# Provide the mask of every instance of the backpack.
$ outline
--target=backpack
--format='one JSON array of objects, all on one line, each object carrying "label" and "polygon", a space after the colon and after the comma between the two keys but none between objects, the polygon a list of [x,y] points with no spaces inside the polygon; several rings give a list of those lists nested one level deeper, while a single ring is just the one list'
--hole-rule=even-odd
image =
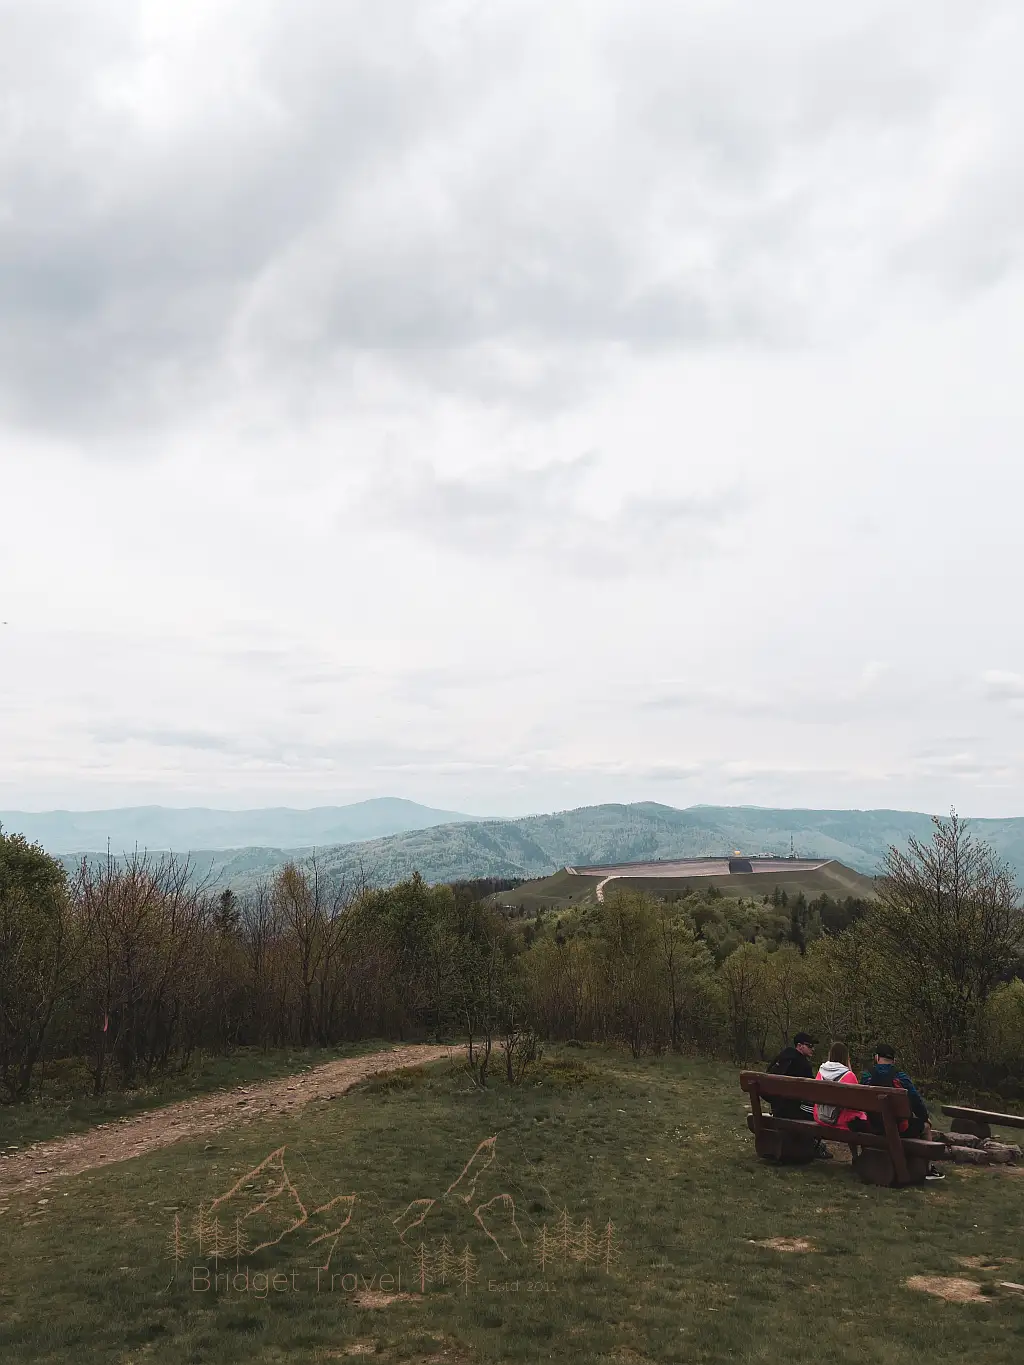
[{"label": "backpack", "polygon": [[[840,1106],[836,1105],[819,1103],[816,1107],[816,1116],[819,1123],[831,1126],[835,1126],[838,1120],[840,1112]],[[850,1074],[850,1068],[848,1068],[844,1075]]]},{"label": "backpack", "polygon": [[[905,1089],[896,1072],[892,1071],[886,1076],[879,1076],[877,1067],[872,1067],[869,1076],[868,1084],[880,1088],[889,1088],[899,1090]],[[872,1113],[867,1116],[872,1130],[880,1135],[884,1135],[885,1129],[881,1113]],[[900,1120],[899,1125],[900,1132],[908,1127],[907,1120]]]}]

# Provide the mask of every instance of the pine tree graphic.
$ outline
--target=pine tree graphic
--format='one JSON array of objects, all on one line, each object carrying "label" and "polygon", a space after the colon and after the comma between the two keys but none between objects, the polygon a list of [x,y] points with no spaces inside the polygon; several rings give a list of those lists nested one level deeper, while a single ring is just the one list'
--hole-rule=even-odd
[{"label": "pine tree graphic", "polygon": [[599,1242],[600,1261],[602,1268],[606,1273],[611,1274],[615,1264],[619,1259],[621,1253],[611,1220],[608,1220]]},{"label": "pine tree graphic", "polygon": [[429,1250],[421,1240],[416,1250],[414,1261],[414,1274],[419,1283],[421,1293],[425,1293],[428,1284],[433,1282],[435,1277],[433,1259]]},{"label": "pine tree graphic", "polygon": [[591,1266],[596,1264],[600,1261],[602,1252],[602,1242],[592,1226],[589,1217],[585,1217],[583,1222],[575,1238],[573,1252],[574,1259],[586,1266]]},{"label": "pine tree graphic", "polygon": [[554,1250],[551,1236],[548,1232],[547,1225],[543,1224],[537,1241],[536,1252],[536,1259],[540,1269],[544,1271],[554,1255]]},{"label": "pine tree graphic", "polygon": [[451,1242],[447,1235],[443,1235],[434,1258],[435,1276],[438,1283],[443,1286],[454,1280],[458,1267],[458,1261],[453,1250]]},{"label": "pine tree graphic", "polygon": [[554,1236],[554,1249],[562,1265],[566,1264],[573,1256],[575,1245],[575,1237],[571,1219],[564,1207],[556,1224]]},{"label": "pine tree graphic", "polygon": [[230,1245],[227,1251],[227,1256],[235,1258],[236,1273],[239,1269],[239,1262],[250,1255],[252,1250],[251,1245],[248,1240],[240,1217],[236,1216],[233,1233],[230,1240]]},{"label": "pine tree graphic", "polygon": [[173,1225],[165,1244],[166,1258],[173,1263],[173,1280],[177,1279],[180,1264],[185,1260],[187,1253],[187,1242],[181,1228],[180,1217],[176,1212],[173,1221]]},{"label": "pine tree graphic", "polygon": [[462,1253],[458,1259],[458,1282],[464,1288],[464,1294],[468,1295],[470,1285],[475,1284],[477,1280],[477,1262],[467,1242]]},{"label": "pine tree graphic", "polygon": [[209,1229],[208,1254],[214,1261],[215,1269],[219,1268],[220,1260],[225,1259],[232,1254],[232,1245],[218,1218],[215,1217]]},{"label": "pine tree graphic", "polygon": [[211,1223],[208,1210],[205,1205],[200,1205],[192,1226],[192,1233],[198,1247],[198,1253],[201,1257],[206,1255],[211,1233]]}]

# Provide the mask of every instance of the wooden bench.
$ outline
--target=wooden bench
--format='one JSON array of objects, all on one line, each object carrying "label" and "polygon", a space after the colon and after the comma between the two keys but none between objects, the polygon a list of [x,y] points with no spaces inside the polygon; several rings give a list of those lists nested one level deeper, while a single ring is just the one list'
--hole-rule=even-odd
[{"label": "wooden bench", "polygon": [[951,1136],[956,1132],[966,1133],[985,1139],[991,1138],[991,1127],[1003,1127],[1024,1128],[1024,1117],[998,1113],[960,1106],[942,1106],[942,1113],[953,1118]]},{"label": "wooden bench", "polygon": [[[782,1162],[809,1162],[814,1158],[817,1141],[842,1142],[856,1149],[852,1167],[864,1182],[888,1186],[923,1182],[929,1163],[945,1156],[944,1143],[901,1136],[898,1124],[911,1115],[908,1093],[900,1090],[860,1085],[852,1085],[746,1071],[740,1074],[741,1089],[749,1094],[751,1107],[747,1122],[755,1138],[755,1150],[760,1157]],[[853,1132],[807,1120],[776,1117],[762,1111],[762,1100],[793,1100],[808,1104],[830,1104],[881,1116],[884,1134]]]}]

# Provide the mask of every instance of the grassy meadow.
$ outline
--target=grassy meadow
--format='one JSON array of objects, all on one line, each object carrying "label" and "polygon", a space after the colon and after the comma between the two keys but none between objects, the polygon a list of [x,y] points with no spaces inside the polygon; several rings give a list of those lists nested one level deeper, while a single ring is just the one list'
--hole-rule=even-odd
[{"label": "grassy meadow", "polygon": [[[845,1159],[781,1169],[755,1159],[735,1071],[721,1064],[670,1057],[636,1061],[615,1050],[552,1048],[524,1086],[508,1087],[498,1076],[481,1092],[451,1063],[371,1080],[338,1100],[316,1103],[297,1116],[254,1124],[0,1200],[0,1361],[187,1365],[370,1358],[386,1362],[574,1362],[777,1361],[952,1365],[968,1357],[999,1365],[1024,1359],[1024,1295],[998,1289],[999,1280],[1024,1281],[1024,1177],[993,1169],[948,1167],[945,1182],[896,1192],[859,1184]],[[975,1302],[949,1302],[905,1287],[912,1276],[959,1277],[981,1287]],[[774,1239],[796,1239],[799,1252],[761,1245]],[[275,1243],[246,1256],[260,1240]]]}]

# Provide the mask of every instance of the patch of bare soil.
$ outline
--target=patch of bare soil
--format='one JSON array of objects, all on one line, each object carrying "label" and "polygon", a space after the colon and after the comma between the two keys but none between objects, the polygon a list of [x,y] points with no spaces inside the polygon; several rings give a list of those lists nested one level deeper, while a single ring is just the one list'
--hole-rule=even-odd
[{"label": "patch of bare soil", "polygon": [[400,1359],[403,1365],[466,1365],[470,1358],[464,1347],[452,1338],[447,1338],[440,1334],[428,1334],[438,1342],[437,1349],[427,1354],[409,1355],[407,1348],[401,1349],[400,1355],[396,1354],[396,1348],[384,1348],[383,1354],[378,1352],[375,1344],[371,1342],[358,1342],[342,1347],[320,1351],[317,1355],[317,1360],[334,1360],[362,1356],[375,1356],[383,1362],[396,1362]]},{"label": "patch of bare soil", "polygon": [[814,1244],[806,1238],[797,1238],[777,1237],[756,1242],[755,1245],[774,1250],[787,1253],[804,1253],[816,1250]]},{"label": "patch of bare soil", "polygon": [[1008,1264],[1013,1264],[1012,1258],[994,1258],[978,1256],[956,1257],[958,1264],[964,1268],[978,1270],[992,1270]]},{"label": "patch of bare soil", "polygon": [[981,1285],[972,1280],[931,1276],[913,1276],[905,1282],[907,1288],[939,1297],[948,1302],[962,1302],[983,1301]]},{"label": "patch of bare soil", "polygon": [[373,1290],[363,1290],[352,1296],[352,1302],[360,1307],[374,1309],[387,1307],[396,1302],[413,1301],[418,1301],[422,1296],[405,1292],[389,1293]]},{"label": "patch of bare soil", "polygon": [[296,1075],[176,1103],[79,1134],[50,1142],[37,1144],[0,1162],[0,1195],[32,1190],[59,1178],[129,1159],[183,1140],[205,1136],[270,1115],[293,1115],[313,1100],[332,1100],[371,1076],[440,1060],[453,1052],[446,1046],[409,1045],[352,1058],[335,1060]]}]

